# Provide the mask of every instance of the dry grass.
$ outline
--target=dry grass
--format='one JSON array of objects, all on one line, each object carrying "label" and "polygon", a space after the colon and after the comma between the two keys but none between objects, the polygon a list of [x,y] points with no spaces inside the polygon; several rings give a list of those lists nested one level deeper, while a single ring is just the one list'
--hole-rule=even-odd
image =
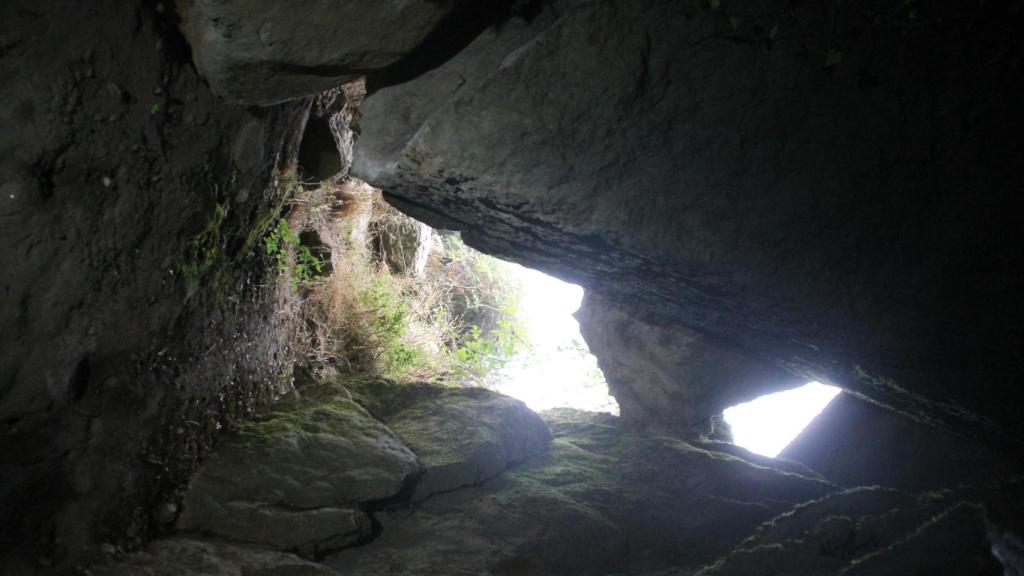
[{"label": "dry grass", "polygon": [[[354,179],[330,184],[298,194],[288,220],[298,230],[314,230],[331,252],[332,273],[322,282],[306,291],[301,306],[306,330],[301,347],[313,368],[383,375],[398,380],[457,380],[480,370],[467,368],[475,359],[466,354],[467,336],[472,333],[478,348],[489,329],[481,320],[496,315],[495,298],[502,294],[496,276],[486,270],[482,275],[475,259],[481,257],[463,247],[457,258],[442,257],[440,239],[435,237],[436,249],[430,252],[425,274],[418,275],[383,250],[406,249],[408,234],[418,225],[383,202],[378,191]],[[381,239],[386,234],[406,235],[406,240],[393,237]],[[407,254],[397,259],[406,263],[410,261]]]}]

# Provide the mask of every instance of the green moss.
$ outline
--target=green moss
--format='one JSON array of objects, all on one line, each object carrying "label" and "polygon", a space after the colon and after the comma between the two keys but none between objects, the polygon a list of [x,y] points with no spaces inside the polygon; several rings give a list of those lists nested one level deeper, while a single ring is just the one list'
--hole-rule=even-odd
[{"label": "green moss", "polygon": [[[232,168],[223,178],[214,177],[215,169],[210,167],[193,185],[208,189],[211,208],[205,224],[187,243],[177,267],[185,281],[190,295],[202,288],[202,292],[216,298],[226,298],[237,284],[239,273],[247,273],[260,268],[255,246],[278,221],[286,202],[301,185],[294,177],[282,178],[274,183],[254,200],[240,202],[240,174]],[[246,259],[252,260],[253,266],[238,266]]]},{"label": "green moss", "polygon": [[[621,490],[623,485],[620,475],[623,460],[622,447],[631,436],[615,427],[592,423],[580,417],[578,421],[558,419],[554,427],[558,429],[546,455],[532,459],[524,465],[509,472],[509,481],[518,486],[519,491],[534,494],[543,494],[550,498],[556,498],[568,505],[579,508],[579,503],[591,500],[592,495],[614,490]],[[562,415],[575,419],[574,410]]]},{"label": "green moss", "polygon": [[335,397],[329,400],[305,398],[300,401],[286,401],[278,404],[269,412],[241,424],[238,431],[240,437],[256,440],[267,439],[291,431],[301,431],[311,433],[334,430],[343,427],[347,429],[368,430],[374,427],[374,421],[366,416],[359,406],[346,398]]}]

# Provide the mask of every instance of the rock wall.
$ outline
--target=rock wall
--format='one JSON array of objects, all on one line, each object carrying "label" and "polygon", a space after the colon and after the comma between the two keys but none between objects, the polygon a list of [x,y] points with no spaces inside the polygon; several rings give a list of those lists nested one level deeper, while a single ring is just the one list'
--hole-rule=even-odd
[{"label": "rock wall", "polygon": [[979,442],[904,417],[885,408],[848,394],[840,394],[779,454],[779,458],[801,462],[836,483],[845,486],[879,485],[910,491],[940,490],[963,485],[987,485],[1020,475],[1024,470],[1024,464],[1011,453],[1005,453]]},{"label": "rock wall", "polygon": [[0,6],[0,126],[0,327],[0,563],[5,574],[56,573],[88,561],[101,546],[131,548],[166,528],[174,513],[162,506],[207,451],[219,429],[247,415],[286,388],[291,366],[287,340],[293,328],[280,303],[294,296],[264,271],[259,235],[279,211],[287,191],[274,180],[292,163],[309,107],[309,100],[255,110],[226,105],[210,92],[195,72],[168,3],[102,1],[83,3],[10,1]]},{"label": "rock wall", "polygon": [[1011,207],[1020,187],[1018,147],[1007,144],[1024,124],[1014,86],[1020,78],[1021,41],[1004,24],[1022,19],[1018,7],[941,2],[898,10],[883,2],[802,4],[737,0],[710,3],[611,0],[596,2],[556,2],[534,19],[487,30],[446,64],[404,84],[380,90],[368,97],[352,172],[384,190],[389,200],[435,227],[460,229],[470,244],[564,276],[637,314],[705,334],[809,380],[830,381],[908,413],[999,442],[1020,446],[1020,379],[1022,254],[1016,249],[1022,214]]},{"label": "rock wall", "polygon": [[707,337],[674,324],[661,324],[636,317],[627,308],[612,303],[590,293],[586,295],[576,317],[591,351],[597,358],[611,393],[617,399],[622,419],[636,427],[648,427],[686,435],[713,432],[711,419],[729,407],[759,396],[805,385],[805,380]]}]

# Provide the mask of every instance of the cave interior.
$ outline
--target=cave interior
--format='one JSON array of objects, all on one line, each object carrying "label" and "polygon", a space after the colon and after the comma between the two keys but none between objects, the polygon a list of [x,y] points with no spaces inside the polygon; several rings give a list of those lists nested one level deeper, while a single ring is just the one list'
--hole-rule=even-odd
[{"label": "cave interior", "polygon": [[[5,0],[0,8],[0,573],[7,575],[355,575],[632,576],[880,575],[1020,576],[1024,571],[1024,214],[1018,207],[1024,162],[1024,2],[1017,0],[432,0],[317,2],[294,0]],[[497,257],[580,286],[585,292],[574,316],[592,363],[569,374],[538,364],[527,374],[541,391],[585,372],[599,378],[595,405],[530,407],[468,371],[408,369],[420,351],[382,344],[380,324],[410,318],[426,296],[423,270],[464,271],[472,264],[435,252],[442,244]],[[756,451],[743,446],[730,408],[813,383],[831,391],[793,440]],[[462,335],[467,350],[484,358],[501,348],[503,325],[490,322],[495,341]],[[369,341],[356,338],[367,324],[379,330]]]}]

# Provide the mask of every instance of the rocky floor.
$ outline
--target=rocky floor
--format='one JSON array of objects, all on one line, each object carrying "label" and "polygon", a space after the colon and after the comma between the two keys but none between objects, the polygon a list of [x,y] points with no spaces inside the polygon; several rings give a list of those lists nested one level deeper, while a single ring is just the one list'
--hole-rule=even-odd
[{"label": "rocky floor", "polygon": [[93,575],[320,575],[494,575],[1001,574],[1001,568],[991,549],[998,535],[996,507],[1006,516],[1020,484],[984,491],[912,493],[880,486],[841,488],[797,464],[744,458],[741,450],[719,451],[720,445],[630,432],[614,416],[560,409],[537,416],[518,401],[486,390],[397,384],[381,379],[341,379],[307,384],[222,442],[185,491],[175,534],[93,570]]}]

